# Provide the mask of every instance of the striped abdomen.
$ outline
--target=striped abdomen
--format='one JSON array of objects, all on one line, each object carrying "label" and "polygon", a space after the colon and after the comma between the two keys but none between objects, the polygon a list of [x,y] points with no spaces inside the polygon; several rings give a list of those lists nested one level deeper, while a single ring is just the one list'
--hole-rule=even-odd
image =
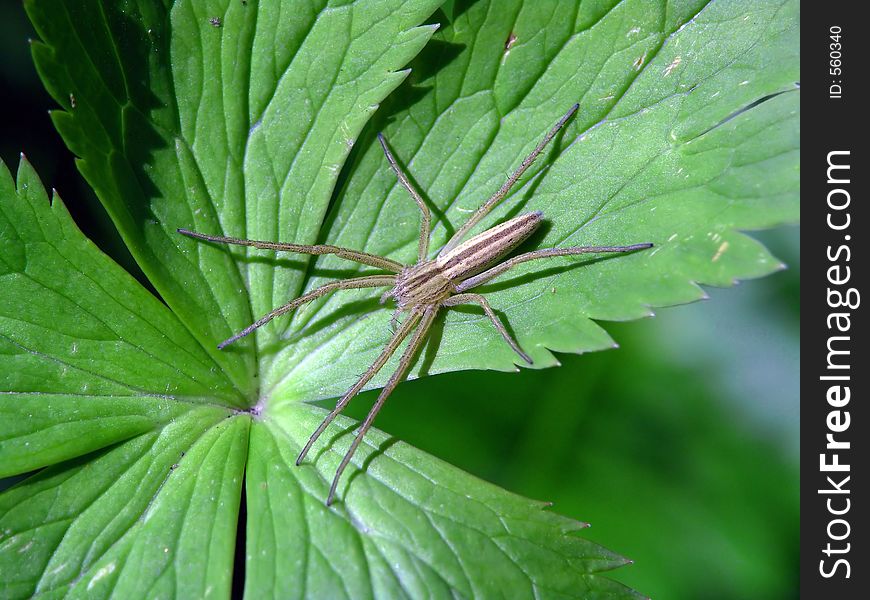
[{"label": "striped abdomen", "polygon": [[535,231],[542,221],[542,212],[537,211],[520,215],[479,234],[446,253],[437,255],[436,261],[445,278],[456,283],[482,271],[522,243]]}]

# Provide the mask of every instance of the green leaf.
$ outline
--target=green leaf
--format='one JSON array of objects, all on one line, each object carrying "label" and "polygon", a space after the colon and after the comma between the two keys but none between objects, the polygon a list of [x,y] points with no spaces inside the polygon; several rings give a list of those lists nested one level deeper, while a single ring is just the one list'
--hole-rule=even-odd
[{"label": "green leaf", "polygon": [[[582,525],[472,477],[373,430],[338,488],[341,501],[330,509],[322,505],[335,467],[349,444],[354,422],[339,418],[301,468],[292,465],[301,446],[325,412],[305,402],[342,394],[389,338],[389,309],[378,309],[376,294],[344,291],[274,323],[222,353],[215,345],[274,307],[326,280],[357,272],[351,264],[199,243],[176,234],[176,228],[301,243],[327,242],[413,261],[420,215],[386,164],[374,135],[381,130],[434,211],[433,251],[491,194],[575,101],[582,109],[481,228],[524,210],[543,210],[551,225],[531,242],[538,246],[656,243],[654,250],[596,260],[564,259],[526,266],[482,288],[539,367],[558,363],[552,352],[584,352],[614,344],[596,321],[645,317],[651,308],[701,298],[699,283],[719,285],[772,272],[780,263],[742,231],[797,220],[798,7],[796,2],[463,2],[440,5],[437,0],[293,3],[241,1],[96,3],[27,0],[26,7],[42,40],[33,44],[34,61],[49,91],[62,108],[51,117],[141,267],[166,304],[153,297],[81,235],[57,197],[51,204],[26,161],[20,166],[17,188],[5,166],[0,172],[0,266],[5,299],[0,312],[0,475],[18,475],[46,467],[0,495],[0,563],[4,595],[229,596],[243,474],[247,501],[245,591],[252,596],[469,596],[635,597],[634,592],[599,575],[627,561],[577,536]],[[414,375],[475,368],[512,369],[516,358],[478,310],[449,310],[416,365]],[[391,364],[371,385],[383,385]]]},{"label": "green leaf", "polygon": [[2,245],[0,275],[5,297],[0,309],[0,359],[4,365],[0,375],[4,434],[0,440],[0,477],[23,472],[77,456],[152,429],[200,405],[243,406],[243,402],[219,368],[170,311],[82,236],[57,198],[49,205],[45,191],[28,162],[21,160],[17,190],[5,165],[0,168],[0,226]]},{"label": "green leaf", "polygon": [[[322,503],[331,474],[349,444],[354,424],[347,417],[337,421],[344,434],[318,456],[314,466],[293,467],[296,454],[325,411],[295,402],[252,422],[252,412],[236,410],[209,389],[234,390],[215,367],[174,315],[80,235],[58,197],[51,204],[29,164],[22,160],[17,190],[5,165],[0,174],[4,284],[9,291],[0,333],[8,352],[0,356],[2,394],[3,428],[0,437],[0,460],[6,476],[53,464],[0,496],[0,566],[7,574],[0,592],[12,598],[37,594],[140,597],[150,595],[229,596],[242,476],[247,468],[247,591],[253,596],[284,596],[301,588],[314,597],[385,595],[502,595],[521,589],[528,594],[635,596],[629,589],[595,573],[625,564],[627,560],[574,535],[583,525],[545,510],[546,504],[520,498],[478,480],[408,446],[388,442],[386,435],[374,431],[353,463],[367,466],[371,478],[342,490],[343,508],[328,508]],[[150,390],[145,386],[180,380],[180,373],[190,380],[165,389]],[[146,347],[167,360],[156,365],[140,355]],[[70,305],[51,307],[54,294]],[[140,315],[122,306],[132,302]],[[68,381],[69,393],[58,393]],[[47,289],[33,290],[33,281]]]},{"label": "green leaf", "polygon": [[338,173],[362,126],[382,99],[408,75],[400,69],[424,46],[434,28],[416,26],[439,5],[436,0],[418,0],[409,3],[366,0],[333,7],[322,1],[301,10],[291,2],[178,2],[168,12],[162,4],[145,0],[125,5],[29,0],[26,7],[43,42],[33,43],[36,66],[54,99],[68,110],[51,113],[56,126],[79,161],[79,169],[97,193],[140,266],[161,295],[252,403],[256,402],[256,355],[248,349],[219,353],[214,344],[252,322],[252,315],[268,311],[281,299],[295,295],[302,287],[304,270],[275,268],[260,252],[232,253],[186,239],[176,233],[178,227],[269,240],[288,235],[301,244],[315,240]]},{"label": "green leaf", "polygon": [[4,571],[3,596],[24,597],[35,594],[142,597],[149,595],[198,597],[212,593],[225,597],[229,596],[239,494],[244,466],[245,432],[249,424],[243,419],[226,420],[220,410],[201,407],[161,428],[90,456],[49,468],[0,496],[0,516],[4,533],[0,546],[0,563]]},{"label": "green leaf", "polygon": [[[580,352],[610,348],[615,344],[596,321],[634,319],[651,314],[650,307],[689,302],[705,296],[697,284],[730,285],[738,278],[757,277],[781,268],[780,262],[742,231],[798,220],[799,93],[794,83],[798,78],[797,3],[695,2],[650,9],[647,3],[627,1],[600,10],[581,4],[579,10],[554,3],[473,3],[441,30],[414,64],[415,72],[365,131],[323,237],[331,243],[414,261],[418,211],[387,167],[373,136],[380,129],[436,214],[432,246],[436,250],[503,181],[575,101],[581,110],[481,229],[522,211],[542,210],[551,227],[533,246],[607,245],[655,242],[654,250],[600,259],[565,258],[527,264],[481,288],[540,368],[559,364],[552,352]],[[275,402],[339,396],[372,361],[388,338],[389,308],[360,302],[364,294],[339,293],[299,313],[289,326],[286,344],[262,377],[264,394]],[[514,370],[517,358],[479,309],[450,309],[412,376],[471,368]],[[389,366],[370,385],[380,387],[390,372]],[[328,259],[318,263],[326,270],[340,265]],[[508,51],[504,44],[512,33],[517,39]],[[313,277],[309,288],[326,279]]]},{"label": "green leaf", "polygon": [[0,162],[0,276],[5,298],[0,308],[0,475],[9,476],[52,465],[0,496],[0,569],[4,574],[0,595],[13,598],[62,591],[84,594],[144,595],[148,591],[190,591],[196,597],[209,587],[228,595],[249,420],[232,417],[243,401],[219,368],[172,312],[85,239],[56,195],[51,203],[31,166],[22,159],[16,187],[8,170]]},{"label": "green leaf", "polygon": [[298,451],[326,413],[307,404],[290,403],[270,413],[270,419],[253,427],[247,481],[248,515],[248,553],[245,593],[251,597],[297,595],[311,597],[535,597],[542,594],[560,597],[635,597],[627,588],[594,574],[629,562],[622,558],[575,535],[585,525],[544,510],[548,505],[511,495],[374,430],[353,459],[356,465],[366,465],[366,477],[352,476],[340,488],[343,510],[333,511],[322,503],[328,482],[354,436],[355,422],[343,417],[336,421],[342,433],[330,441],[328,447],[301,468],[293,467]]}]

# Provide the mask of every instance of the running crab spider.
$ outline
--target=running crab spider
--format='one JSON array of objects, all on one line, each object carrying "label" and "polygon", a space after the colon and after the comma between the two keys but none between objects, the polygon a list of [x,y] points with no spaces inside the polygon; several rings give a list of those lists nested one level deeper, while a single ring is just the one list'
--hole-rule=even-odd
[{"label": "running crab spider", "polygon": [[508,332],[483,295],[469,291],[522,263],[543,258],[593,253],[625,253],[652,247],[651,242],[622,246],[596,246],[541,249],[521,254],[502,262],[497,262],[528,238],[541,223],[543,216],[539,211],[522,214],[463,241],[468,232],[500,202],[579,107],[576,103],[554,126],[493,196],[477,209],[440,250],[434,259],[427,258],[431,219],[428,207],[396,162],[382,135],[377,135],[388,162],[400,182],[417,204],[422,215],[418,247],[418,261],[412,265],[405,265],[381,256],[329,245],[305,245],[259,241],[203,234],[184,229],[177,230],[181,234],[206,241],[315,255],[329,254],[386,271],[391,274],[374,274],[327,283],[275,309],[219,345],[221,349],[256,330],[273,319],[335,290],[384,287],[390,288],[381,299],[393,298],[397,305],[393,318],[394,325],[401,311],[410,314],[397,328],[381,353],[359,380],[344,394],[310,437],[297,458],[296,465],[300,465],[315,442],[336,417],[388,361],[407,337],[411,338],[400,358],[399,365],[385,385],[335,472],[326,503],[331,505],[342,474],[387,398],[407,374],[418,351],[422,345],[440,308],[474,303],[479,305],[509,346],[528,364],[533,362]]}]

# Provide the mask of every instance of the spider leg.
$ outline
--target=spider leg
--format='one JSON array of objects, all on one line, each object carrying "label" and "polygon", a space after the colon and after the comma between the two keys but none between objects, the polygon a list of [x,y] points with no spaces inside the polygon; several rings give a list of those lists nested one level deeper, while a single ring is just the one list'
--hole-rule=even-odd
[{"label": "spider leg", "polygon": [[388,147],[384,136],[379,132],[377,136],[380,143],[386,156],[387,160],[402,186],[406,189],[415,201],[420,209],[422,216],[418,248],[418,261],[422,262],[427,259],[431,220],[430,212],[424,201],[399,166]]},{"label": "spider leg", "polygon": [[181,228],[177,232],[186,236],[206,241],[246,246],[257,248],[314,255],[333,254],[341,258],[393,272],[398,273],[404,268],[402,264],[385,257],[345,248],[328,245],[303,245],[287,243],[262,241],[204,234]]},{"label": "spider leg", "polygon": [[395,275],[372,275],[331,282],[321,286],[295,299],[288,303],[273,310],[259,319],[255,322],[218,345],[219,350],[246,336],[275,318],[293,310],[313,300],[336,290],[345,289],[355,289],[372,287],[395,286]]},{"label": "spider leg", "polygon": [[641,243],[627,246],[600,246],[578,247],[552,248],[542,249],[519,255],[465,280],[455,286],[456,292],[462,292],[482,284],[494,278],[515,266],[521,263],[542,258],[593,253],[625,253],[652,247],[653,243]]},{"label": "spider leg", "polygon": [[336,404],[335,408],[324,419],[318,427],[312,434],[297,458],[296,465],[300,465],[315,442],[328,426],[350,401],[374,376],[384,365],[395,352],[403,341],[419,321],[422,315],[418,312],[413,312],[410,316],[393,335],[382,352],[374,362],[360,378],[341,398]]},{"label": "spider leg", "polygon": [[467,233],[497,205],[509,192],[513,186],[533,163],[547,145],[579,108],[579,104],[574,104],[568,112],[558,121],[537,146],[523,161],[520,165],[495,194],[476,210],[474,214],[455,233],[439,252],[439,257],[449,252],[459,244]]},{"label": "spider leg", "polygon": [[399,318],[402,310],[398,308],[396,308],[393,313],[391,317],[390,324],[392,330],[395,331],[398,326],[399,322]]},{"label": "spider leg", "polygon": [[531,365],[533,362],[529,355],[522,351],[518,344],[508,332],[483,295],[474,293],[463,293],[452,296],[443,302],[443,306],[453,306],[470,303],[476,303],[480,305],[495,327],[512,349],[524,360]]},{"label": "spider leg", "polygon": [[422,315],[420,325],[404,352],[402,356],[398,367],[382,390],[376,401],[359,430],[349,449],[345,454],[337,469],[329,491],[326,504],[330,505],[333,501],[337,486],[343,472],[366,434],[370,428],[376,416],[388,397],[399,383],[404,380],[416,354],[426,337],[439,307],[438,305],[433,305],[426,308]]}]

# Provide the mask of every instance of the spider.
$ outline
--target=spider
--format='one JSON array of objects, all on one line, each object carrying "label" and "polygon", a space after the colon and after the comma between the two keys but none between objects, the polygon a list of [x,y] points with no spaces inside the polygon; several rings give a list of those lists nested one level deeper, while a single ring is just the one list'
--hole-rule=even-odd
[{"label": "spider", "polygon": [[[398,367],[386,383],[336,470],[326,501],[327,506],[332,503],[342,474],[390,394],[405,378],[439,311],[443,308],[472,303],[479,305],[506,342],[525,362],[532,364],[532,358],[522,350],[503,325],[483,295],[470,291],[521,263],[543,258],[592,253],[623,253],[650,248],[654,244],[642,243],[625,246],[600,246],[549,248],[524,253],[504,261],[498,261],[529,237],[542,222],[543,214],[539,211],[522,214],[463,241],[467,234],[500,202],[580,106],[576,103],[552,128],[494,195],[476,210],[432,259],[428,258],[431,217],[428,207],[395,160],[382,133],[377,136],[389,164],[401,184],[417,204],[422,215],[418,246],[418,259],[415,264],[405,265],[385,257],[329,245],[300,245],[288,243],[260,241],[205,234],[178,228],[179,233],[205,241],[314,255],[330,254],[389,272],[362,276],[327,283],[273,310],[246,328],[219,344],[220,349],[246,336],[273,319],[335,290],[386,287],[391,288],[382,295],[381,302],[394,298],[397,308],[393,315],[394,333],[372,365],[338,401],[335,407],[312,434],[297,458],[296,465],[300,465],[315,442],[337,416],[387,362],[410,334],[411,338],[401,356]],[[402,311],[410,314],[399,326],[397,319]]]}]

